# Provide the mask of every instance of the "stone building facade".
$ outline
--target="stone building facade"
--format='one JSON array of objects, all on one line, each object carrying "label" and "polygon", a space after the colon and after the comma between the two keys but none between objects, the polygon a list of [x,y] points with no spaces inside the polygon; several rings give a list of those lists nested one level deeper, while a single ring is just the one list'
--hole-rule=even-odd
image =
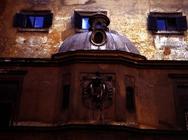
[{"label": "stone building facade", "polygon": [[[164,1],[144,0],[110,0],[107,2],[103,0],[18,0],[14,1],[8,0],[0,0],[0,115],[0,139],[10,140],[15,139],[23,140],[27,139],[34,140],[58,140],[62,139],[69,140],[82,139],[80,140],[93,139],[97,140],[106,139],[135,140],[139,139],[144,140],[164,140],[168,139],[177,140],[187,140],[188,136],[188,72],[187,53],[187,25],[186,16],[188,12],[186,0],[168,0]],[[84,17],[84,25],[81,25],[83,29],[78,28],[80,17]],[[149,22],[154,18],[156,22]],[[155,27],[150,23],[156,23]],[[159,32],[154,29],[162,29]],[[85,30],[89,24],[90,28]]]}]

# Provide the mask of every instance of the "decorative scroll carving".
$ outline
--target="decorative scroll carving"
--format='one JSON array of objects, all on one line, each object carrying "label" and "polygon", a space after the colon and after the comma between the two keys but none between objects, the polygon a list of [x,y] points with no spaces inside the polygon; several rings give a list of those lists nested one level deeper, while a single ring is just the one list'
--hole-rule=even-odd
[{"label": "decorative scroll carving", "polygon": [[82,77],[81,81],[82,93],[82,99],[84,106],[90,109],[95,110],[102,110],[107,108],[111,106],[113,101],[114,87],[113,81],[114,81],[113,75],[105,74],[101,74],[98,73],[94,74],[87,74],[83,76]]}]

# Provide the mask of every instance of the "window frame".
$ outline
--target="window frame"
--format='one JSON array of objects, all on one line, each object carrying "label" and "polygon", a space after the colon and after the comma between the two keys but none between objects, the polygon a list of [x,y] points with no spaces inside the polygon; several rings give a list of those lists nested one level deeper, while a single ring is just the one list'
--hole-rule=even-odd
[{"label": "window frame", "polygon": [[[183,16],[183,14],[181,12],[171,13],[153,12],[150,12],[148,16],[147,23],[147,27],[148,31],[149,31],[155,34],[184,34],[184,33],[187,29],[187,21],[186,16]],[[160,30],[157,26],[158,26],[157,21],[160,20],[164,20],[165,24],[165,28],[164,30]]]},{"label": "window frame", "polygon": [[[78,11],[78,9],[74,11],[74,23],[75,31],[78,32],[85,32],[90,30],[90,28],[86,29],[82,29],[82,19],[85,18],[89,18],[90,21],[90,19],[93,15],[98,13],[99,11],[90,11],[88,10],[89,11],[84,10],[80,10],[80,8]],[[106,15],[107,15],[107,11],[105,10],[100,10],[101,13],[105,14]],[[90,26],[91,28],[91,25]]]},{"label": "window frame", "polygon": [[[33,11],[25,10],[23,10],[15,14],[14,19],[13,26],[17,28],[17,30],[22,32],[23,30],[23,32],[28,31],[44,32],[48,32],[50,27],[52,26],[53,17],[53,13],[49,10]],[[37,17],[43,17],[43,27],[34,27],[35,23],[35,21]],[[33,25],[29,25],[28,22],[29,20],[27,19],[31,17],[34,17],[35,19],[33,23]]]}]

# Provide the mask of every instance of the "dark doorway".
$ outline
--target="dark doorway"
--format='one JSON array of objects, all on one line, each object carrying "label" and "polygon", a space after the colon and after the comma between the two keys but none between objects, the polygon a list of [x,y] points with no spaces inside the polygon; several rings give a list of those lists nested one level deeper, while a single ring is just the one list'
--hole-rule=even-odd
[{"label": "dark doorway", "polygon": [[187,110],[188,106],[188,85],[186,84],[180,84],[182,85],[177,85],[176,91],[176,95],[175,97],[176,101],[176,105],[177,121],[178,123],[180,128],[188,130]]},{"label": "dark doorway", "polygon": [[0,128],[5,128],[10,126],[12,113],[12,105],[9,101],[9,104],[8,102],[6,103],[0,103]]},{"label": "dark doorway", "polygon": [[10,126],[11,126],[13,117],[14,117],[15,108],[18,94],[19,92],[19,83],[18,81],[4,80],[0,80],[0,128],[6,128]]}]

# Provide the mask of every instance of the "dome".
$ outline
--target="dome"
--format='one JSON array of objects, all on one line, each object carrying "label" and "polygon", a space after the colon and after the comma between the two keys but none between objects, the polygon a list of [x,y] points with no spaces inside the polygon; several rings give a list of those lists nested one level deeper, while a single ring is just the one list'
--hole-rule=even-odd
[{"label": "dome", "polygon": [[107,32],[106,30],[106,42],[101,45],[95,45],[91,40],[92,32],[88,32],[78,33],[66,39],[60,47],[59,52],[64,52],[80,50],[117,50],[124,51],[137,54],[141,54],[139,52],[133,44],[127,37],[119,35],[118,33],[111,32]]}]

